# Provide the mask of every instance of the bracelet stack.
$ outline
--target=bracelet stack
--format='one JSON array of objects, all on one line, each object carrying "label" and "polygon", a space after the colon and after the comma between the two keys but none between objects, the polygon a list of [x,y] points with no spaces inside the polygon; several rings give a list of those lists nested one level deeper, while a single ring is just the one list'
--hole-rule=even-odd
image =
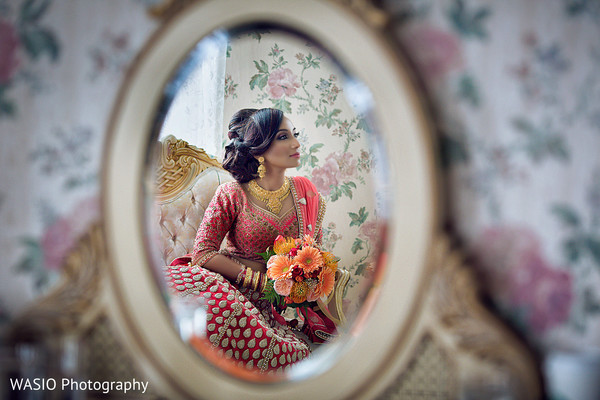
[{"label": "bracelet stack", "polygon": [[255,271],[248,267],[242,268],[236,278],[235,283],[239,285],[241,282],[241,288],[249,288],[260,293],[264,292],[267,282],[267,275],[258,271]]}]

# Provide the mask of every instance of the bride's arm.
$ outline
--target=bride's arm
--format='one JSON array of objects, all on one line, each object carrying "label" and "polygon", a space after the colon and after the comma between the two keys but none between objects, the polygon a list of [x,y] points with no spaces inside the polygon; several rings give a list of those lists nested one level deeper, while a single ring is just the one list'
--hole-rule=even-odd
[{"label": "bride's arm", "polygon": [[237,257],[231,258],[222,254],[216,254],[205,263],[204,267],[220,274],[231,281],[235,281],[242,268],[250,267],[253,270],[261,272],[266,272],[266,268],[264,264],[256,261],[239,258]]},{"label": "bride's arm", "polygon": [[234,222],[241,209],[241,201],[239,192],[233,184],[226,184],[218,187],[216,192],[205,212],[196,236],[194,249],[192,253],[192,264],[202,266],[215,272],[219,273],[231,281],[235,281],[242,268],[248,267],[259,272],[266,272],[264,264],[254,261],[237,258],[232,258],[219,253],[220,246],[227,232],[234,228]]}]

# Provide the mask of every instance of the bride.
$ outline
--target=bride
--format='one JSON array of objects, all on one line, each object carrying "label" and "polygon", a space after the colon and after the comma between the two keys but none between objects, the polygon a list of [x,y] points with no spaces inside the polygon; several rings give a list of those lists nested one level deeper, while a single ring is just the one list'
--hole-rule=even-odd
[{"label": "bride", "polygon": [[311,182],[303,177],[286,177],[286,169],[298,167],[300,159],[298,133],[291,121],[279,109],[241,109],[231,118],[228,135],[231,142],[226,146],[223,166],[236,180],[219,186],[206,211],[197,233],[193,253],[173,260],[168,270],[167,280],[175,295],[198,297],[207,305],[207,338],[222,356],[248,369],[264,372],[285,370],[292,364],[309,356],[311,347],[304,337],[315,343],[321,343],[336,334],[335,324],[320,311],[305,308],[301,313],[301,323],[288,323],[268,301],[261,299],[267,280],[265,263],[260,255],[280,236],[301,238],[309,234],[320,246],[322,239],[322,223],[325,211],[325,202]]}]

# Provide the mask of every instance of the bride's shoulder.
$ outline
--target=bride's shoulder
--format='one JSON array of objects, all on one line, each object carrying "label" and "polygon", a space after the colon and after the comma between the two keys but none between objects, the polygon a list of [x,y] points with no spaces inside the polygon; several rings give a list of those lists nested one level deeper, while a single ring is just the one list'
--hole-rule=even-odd
[{"label": "bride's shoulder", "polygon": [[229,195],[238,194],[243,191],[242,187],[240,183],[234,180],[235,181],[231,181],[220,184],[217,188],[216,193],[228,194]]}]

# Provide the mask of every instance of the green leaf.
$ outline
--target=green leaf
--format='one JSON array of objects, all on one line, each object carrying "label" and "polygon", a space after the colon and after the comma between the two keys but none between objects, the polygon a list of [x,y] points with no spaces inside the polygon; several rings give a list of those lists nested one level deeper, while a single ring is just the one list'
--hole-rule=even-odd
[{"label": "green leaf", "polygon": [[39,241],[32,238],[22,238],[21,243],[25,248],[24,255],[19,262],[15,266],[17,272],[33,272],[42,269],[43,261],[43,251]]},{"label": "green leaf", "polygon": [[448,11],[448,16],[455,29],[463,36],[467,37],[472,36],[481,39],[485,39],[488,35],[483,25],[491,14],[491,10],[487,7],[483,7],[471,10],[466,7],[463,0],[455,0],[454,4]]},{"label": "green leaf", "polygon": [[20,32],[20,37],[26,52],[30,55],[32,59],[36,60],[46,52],[52,61],[56,61],[59,56],[59,47],[58,42],[53,33],[45,28],[31,28],[25,29]]},{"label": "green leaf", "polygon": [[469,75],[465,75],[459,80],[459,84],[458,97],[468,102],[471,106],[476,107],[480,106],[481,101],[481,97],[477,86],[473,78]]},{"label": "green leaf", "polygon": [[585,246],[592,257],[597,266],[600,267],[600,239],[592,237],[586,237],[584,240],[584,246]]},{"label": "green leaf", "polygon": [[291,114],[292,110],[291,109],[291,102],[288,101],[282,98],[280,99],[271,99],[274,108],[276,108],[282,111],[287,114]]},{"label": "green leaf", "polygon": [[600,303],[597,298],[594,294],[594,291],[589,288],[585,288],[583,295],[583,307],[586,314],[592,314],[600,313]]},{"label": "green leaf", "polygon": [[355,275],[359,275],[364,276],[365,272],[366,272],[366,268],[368,265],[369,264],[364,262],[359,264],[358,265],[356,269],[355,274]]},{"label": "green leaf", "polygon": [[262,74],[256,74],[252,76],[252,77],[249,84],[251,90],[252,90],[256,87],[257,87],[262,90],[267,84],[268,79],[268,75]]},{"label": "green leaf", "polygon": [[267,64],[264,60],[260,60],[260,62],[259,62],[255,60],[254,63],[255,66],[260,73],[267,74],[269,73],[269,69]]},{"label": "green leaf", "polygon": [[320,67],[320,60],[317,58],[313,58],[313,56],[310,52],[307,57],[305,57],[303,62],[299,62],[304,65],[305,68],[312,68],[319,69]]},{"label": "green leaf", "polygon": [[319,161],[317,157],[313,155],[310,156],[310,161],[309,165],[314,168],[318,164],[318,160]]},{"label": "green leaf", "polygon": [[559,218],[563,224],[569,227],[576,228],[580,226],[580,219],[577,213],[573,208],[566,205],[562,205],[558,204],[559,205],[555,205],[551,208],[551,212]]},{"label": "green leaf", "polygon": [[268,247],[265,252],[261,253],[258,253],[256,254],[262,257],[264,261],[268,261],[271,257],[271,256],[275,255],[275,253],[272,248],[273,247]]},{"label": "green leaf", "polygon": [[20,18],[23,23],[32,23],[37,21],[46,11],[51,2],[50,0],[26,0],[22,5],[20,12]]},{"label": "green leaf", "polygon": [[4,116],[7,116],[14,117],[16,113],[16,107],[14,103],[10,100],[4,98],[0,98],[0,118]]},{"label": "green leaf", "polygon": [[369,214],[366,210],[365,207],[361,207],[358,213],[354,213],[350,212],[348,214],[352,220],[349,226],[359,226],[363,224],[366,220]]},{"label": "green leaf", "polygon": [[325,145],[322,143],[317,143],[313,145],[312,145],[309,150],[310,153],[316,153],[319,149],[323,147]]},{"label": "green leaf", "polygon": [[569,160],[569,153],[563,137],[557,133],[547,131],[547,129],[538,128],[523,117],[518,117],[512,120],[512,124],[519,132],[523,134],[526,141],[523,147],[525,151],[531,158],[535,162],[540,162],[546,157],[553,156],[564,161]]},{"label": "green leaf", "polygon": [[441,155],[440,155],[443,167],[447,169],[448,168],[455,164],[465,163],[465,164],[469,162],[470,156],[466,146],[463,142],[456,139],[452,137],[444,135],[445,136],[441,136],[440,147]]},{"label": "green leaf", "polygon": [[330,196],[331,196],[330,198],[332,202],[334,202],[338,200],[341,196],[342,194],[341,190],[339,186],[335,186],[331,189]]},{"label": "green leaf", "polygon": [[275,291],[274,286],[274,281],[268,278],[265,290],[261,299],[266,300],[275,305],[284,306],[285,302],[284,297],[280,295]]},{"label": "green leaf", "polygon": [[354,254],[355,254],[360,250],[364,249],[364,245],[363,247],[364,242],[363,240],[357,237],[354,242],[351,248],[351,252]]},{"label": "green leaf", "polygon": [[567,260],[570,264],[574,264],[579,260],[581,252],[581,247],[579,241],[576,239],[570,239],[563,242],[563,251]]},{"label": "green leaf", "polygon": [[341,185],[341,187],[342,193],[349,197],[351,200],[353,196],[351,186],[355,186],[353,187],[356,188],[356,185],[352,182],[348,182]]},{"label": "green leaf", "polygon": [[366,119],[367,118],[359,118],[357,125],[357,129],[360,129],[366,132],[370,132],[370,128]]}]

